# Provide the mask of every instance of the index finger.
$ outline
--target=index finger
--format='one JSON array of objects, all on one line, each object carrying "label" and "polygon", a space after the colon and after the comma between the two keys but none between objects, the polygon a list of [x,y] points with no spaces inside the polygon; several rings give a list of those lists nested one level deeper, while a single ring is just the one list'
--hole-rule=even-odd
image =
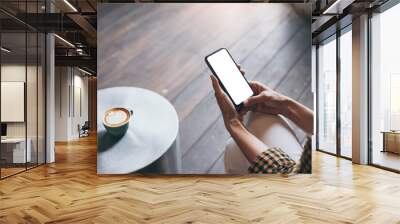
[{"label": "index finger", "polygon": [[245,75],[245,72],[242,68],[240,64],[237,64],[237,67],[243,76]]}]

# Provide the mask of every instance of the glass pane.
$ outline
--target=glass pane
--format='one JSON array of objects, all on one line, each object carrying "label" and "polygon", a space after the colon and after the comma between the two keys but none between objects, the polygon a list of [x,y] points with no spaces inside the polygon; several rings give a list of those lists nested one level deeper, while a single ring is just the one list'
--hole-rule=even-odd
[{"label": "glass pane", "polygon": [[1,50],[1,118],[2,128],[1,151],[1,168],[2,178],[24,170],[26,159],[30,157],[26,150],[26,133],[25,110],[26,73],[26,32],[16,32],[14,33],[1,33],[1,47],[8,50]]},{"label": "glass pane", "polygon": [[[37,68],[38,60],[38,36],[36,31],[28,29],[27,32],[27,78],[26,82],[27,90],[26,98],[27,128],[27,151],[31,153],[27,154],[31,157],[27,161],[27,168],[33,167],[37,165],[37,156],[38,158],[37,149],[38,151],[37,136],[38,129],[37,120],[37,104],[38,104],[37,100],[38,96],[37,81],[38,66]],[[36,1],[27,2],[26,13],[38,13],[38,5]]]},{"label": "glass pane", "polygon": [[336,41],[334,37],[333,40],[319,46],[318,51],[318,123],[318,145],[319,149],[332,153],[336,153]]},{"label": "glass pane", "polygon": [[38,83],[38,144],[37,142],[38,148],[38,163],[41,164],[45,163],[45,56],[46,58],[45,49],[45,35],[39,32],[38,39],[39,37],[38,46],[38,75],[37,79]]},{"label": "glass pane", "polygon": [[26,106],[27,113],[27,145],[28,155],[31,158],[28,158],[27,163],[28,168],[32,167],[37,165],[37,159],[38,155],[37,152],[38,148],[37,139],[37,134],[38,130],[37,119],[37,100],[38,96],[37,95],[38,91],[37,84],[37,77],[38,69],[37,65],[38,61],[38,51],[37,47],[38,43],[38,37],[36,32],[28,32],[27,35],[28,40],[27,42],[28,46],[27,65],[27,83],[26,81],[27,89],[26,99],[27,107]]},{"label": "glass pane", "polygon": [[397,27],[400,20],[400,5],[397,5],[392,8],[380,14],[375,15],[372,19],[372,72],[371,82],[372,94],[371,100],[372,142],[372,163],[393,169],[400,170],[400,107],[399,103],[400,89],[400,64],[398,60],[398,55],[400,51],[400,33]]},{"label": "glass pane", "polygon": [[340,149],[341,151],[341,155],[351,158],[352,156],[352,34],[351,30],[343,34],[340,38],[340,70],[341,68],[340,77],[340,109],[341,131],[341,145]]}]

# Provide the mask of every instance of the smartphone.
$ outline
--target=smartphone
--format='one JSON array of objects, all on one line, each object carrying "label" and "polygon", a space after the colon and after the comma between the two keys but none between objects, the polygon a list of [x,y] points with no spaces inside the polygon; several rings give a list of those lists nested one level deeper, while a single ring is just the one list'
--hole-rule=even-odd
[{"label": "smartphone", "polygon": [[243,107],[243,102],[250,97],[254,95],[254,93],[245,77],[241,73],[231,55],[226,48],[222,48],[205,57],[206,63],[214,75],[216,76],[220,83],[222,88],[229,97],[235,106],[238,111]]}]

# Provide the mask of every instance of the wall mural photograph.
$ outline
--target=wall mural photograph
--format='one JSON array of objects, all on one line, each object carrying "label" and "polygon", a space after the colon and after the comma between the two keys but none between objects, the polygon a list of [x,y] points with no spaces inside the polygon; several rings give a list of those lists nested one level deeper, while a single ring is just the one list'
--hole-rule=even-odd
[{"label": "wall mural photograph", "polygon": [[[99,174],[154,173],[161,174],[236,174],[259,173],[311,173],[310,139],[313,129],[313,98],[311,90],[311,15],[306,4],[300,4],[100,4],[98,8],[98,113],[97,117],[98,137],[97,170]],[[274,164],[268,164],[270,156]]]},{"label": "wall mural photograph", "polygon": [[400,0],[237,0],[233,1],[201,0],[196,1],[146,0],[0,0],[0,223],[230,223],[400,223],[400,65],[398,56],[400,51]]}]

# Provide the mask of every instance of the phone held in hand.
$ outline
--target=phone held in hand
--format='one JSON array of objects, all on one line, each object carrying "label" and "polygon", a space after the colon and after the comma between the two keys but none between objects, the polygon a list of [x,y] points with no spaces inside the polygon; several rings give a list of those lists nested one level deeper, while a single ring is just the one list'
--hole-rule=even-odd
[{"label": "phone held in hand", "polygon": [[224,92],[228,95],[232,102],[235,106],[236,110],[240,110],[241,107],[243,107],[243,102],[250,97],[254,95],[254,93],[245,77],[241,73],[231,55],[226,48],[222,48],[205,57],[206,63],[212,72],[217,78]]}]

